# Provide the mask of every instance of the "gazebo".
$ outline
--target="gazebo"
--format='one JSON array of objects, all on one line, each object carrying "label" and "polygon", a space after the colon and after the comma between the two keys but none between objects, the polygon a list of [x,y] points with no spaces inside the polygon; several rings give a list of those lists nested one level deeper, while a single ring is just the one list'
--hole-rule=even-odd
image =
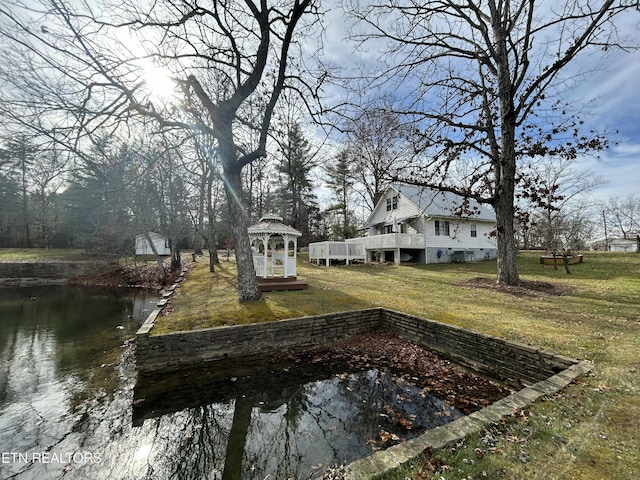
[{"label": "gazebo", "polygon": [[307,284],[297,280],[296,266],[297,256],[297,239],[303,234],[292,227],[284,224],[282,217],[274,214],[267,214],[260,219],[258,223],[247,228],[252,250],[254,266],[261,291],[282,290],[291,290],[307,288]]}]

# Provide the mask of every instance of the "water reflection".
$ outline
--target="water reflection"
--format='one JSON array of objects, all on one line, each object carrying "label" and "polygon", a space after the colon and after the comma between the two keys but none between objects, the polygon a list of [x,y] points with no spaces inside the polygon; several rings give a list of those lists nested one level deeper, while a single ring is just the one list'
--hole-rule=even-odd
[{"label": "water reflection", "polygon": [[[426,430],[460,417],[461,413],[419,388],[389,373],[375,369],[349,371],[338,368],[330,372],[326,366],[292,364],[257,368],[252,371],[236,370],[230,364],[219,369],[223,374],[217,377],[215,372],[191,372],[187,377],[177,376],[142,381],[136,389],[133,417],[134,424],[146,429],[153,425],[169,443],[158,443],[150,453],[151,464],[156,468],[160,463],[167,469],[161,478],[205,478],[226,479],[305,478],[320,474],[328,466],[354,460],[402,439],[413,438]],[[159,451],[170,459],[155,456]],[[199,419],[189,423],[184,418]]]},{"label": "water reflection", "polygon": [[[88,403],[102,397],[108,397],[118,387],[119,375],[115,368],[124,349],[127,339],[131,338],[157,299],[141,294],[67,287],[35,287],[31,288],[0,288],[0,455],[0,478],[8,478],[35,466],[34,460],[51,460],[49,453],[71,436],[86,411]],[[66,465],[63,458],[57,458],[55,463],[40,463],[50,472]],[[74,453],[78,449],[74,446],[63,454]]]},{"label": "water reflection", "polygon": [[403,379],[375,368],[356,370],[334,363],[331,367],[300,362],[245,366],[229,364],[183,374],[136,380],[135,351],[130,339],[156,301],[139,295],[57,287],[44,289],[0,289],[0,478],[33,479],[183,479],[252,480],[302,478],[320,474],[327,466],[353,460],[404,438],[412,438],[423,431],[461,416],[459,412]]}]

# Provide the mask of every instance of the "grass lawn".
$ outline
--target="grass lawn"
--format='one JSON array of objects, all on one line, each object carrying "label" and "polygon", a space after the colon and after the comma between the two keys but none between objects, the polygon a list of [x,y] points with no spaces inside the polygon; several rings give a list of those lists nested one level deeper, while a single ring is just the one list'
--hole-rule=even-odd
[{"label": "grass lawn", "polygon": [[594,371],[554,397],[538,401],[527,412],[515,412],[512,418],[455,447],[430,453],[409,469],[395,474],[387,479],[464,478],[547,479],[640,479],[640,254],[587,253],[583,264],[571,266],[570,276],[561,268],[539,265],[538,254],[522,253],[519,257],[519,271],[523,280],[551,283],[563,295],[523,290],[511,292],[465,286],[463,282],[479,277],[494,278],[495,262],[411,266],[373,265],[319,267],[300,261],[297,275],[310,285],[305,291],[267,293],[261,301],[245,304],[237,303],[235,264],[224,261],[213,274],[208,271],[208,260],[201,260],[174,297],[172,312],[158,321],[154,333],[212,326],[259,322],[336,311],[381,306],[529,344],[572,357],[594,361]]},{"label": "grass lawn", "polygon": [[46,249],[34,248],[30,249],[24,248],[2,248],[0,251],[0,262],[18,262],[23,261],[27,262],[32,261],[36,262],[49,261],[71,261],[86,260],[88,256],[79,249]]}]

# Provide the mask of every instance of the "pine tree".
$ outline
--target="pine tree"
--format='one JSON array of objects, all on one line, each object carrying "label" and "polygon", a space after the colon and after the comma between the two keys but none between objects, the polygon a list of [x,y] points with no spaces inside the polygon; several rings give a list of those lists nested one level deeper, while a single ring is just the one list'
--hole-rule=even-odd
[{"label": "pine tree", "polygon": [[277,167],[280,186],[278,193],[280,208],[283,217],[295,228],[302,232],[304,237],[309,238],[309,228],[308,221],[310,208],[315,204],[315,196],[312,182],[310,178],[311,171],[317,164],[311,152],[311,148],[298,123],[294,123],[290,128],[284,141],[280,147],[280,157]]},{"label": "pine tree", "polygon": [[329,164],[325,166],[325,171],[328,177],[326,184],[331,190],[337,203],[330,206],[327,210],[332,211],[339,212],[341,219],[341,223],[333,226],[334,235],[340,239],[349,238],[355,236],[356,232],[356,227],[353,223],[352,216],[348,207],[350,194],[354,184],[353,174],[347,151],[345,150],[339,153],[335,159],[335,163]]}]

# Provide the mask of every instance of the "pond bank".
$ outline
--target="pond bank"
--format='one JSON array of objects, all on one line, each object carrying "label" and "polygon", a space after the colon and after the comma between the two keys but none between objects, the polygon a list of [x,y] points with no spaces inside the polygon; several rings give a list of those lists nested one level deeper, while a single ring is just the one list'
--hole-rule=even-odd
[{"label": "pond bank", "polygon": [[97,259],[87,260],[59,260],[37,260],[0,262],[0,287],[7,287],[14,286],[21,287],[59,285],[68,285],[139,288],[158,291],[165,286],[175,283],[177,277],[190,269],[190,262],[184,262],[183,269],[173,272],[168,272],[167,278],[163,280],[160,274],[157,264],[129,264],[121,265]]},{"label": "pond bank", "polygon": [[326,314],[257,324],[228,326],[156,335],[149,335],[162,308],[160,303],[136,334],[138,371],[143,375],[172,372],[208,366],[216,368],[231,360],[252,360],[289,351],[293,352],[328,346],[339,340],[377,330],[385,331],[435,352],[464,366],[497,379],[519,391],[450,424],[429,431],[417,438],[381,451],[346,466],[346,479],[368,479],[394,469],[415,459],[428,447],[439,448],[473,433],[517,409],[523,408],[542,396],[555,393],[592,368],[591,364],[522,344],[438,322],[382,308]]},{"label": "pond bank", "polygon": [[63,285],[69,283],[69,279],[80,276],[94,274],[107,266],[105,262],[91,260],[87,261],[74,261],[52,260],[50,261],[22,261],[0,262],[0,286],[29,286],[52,285]]}]

